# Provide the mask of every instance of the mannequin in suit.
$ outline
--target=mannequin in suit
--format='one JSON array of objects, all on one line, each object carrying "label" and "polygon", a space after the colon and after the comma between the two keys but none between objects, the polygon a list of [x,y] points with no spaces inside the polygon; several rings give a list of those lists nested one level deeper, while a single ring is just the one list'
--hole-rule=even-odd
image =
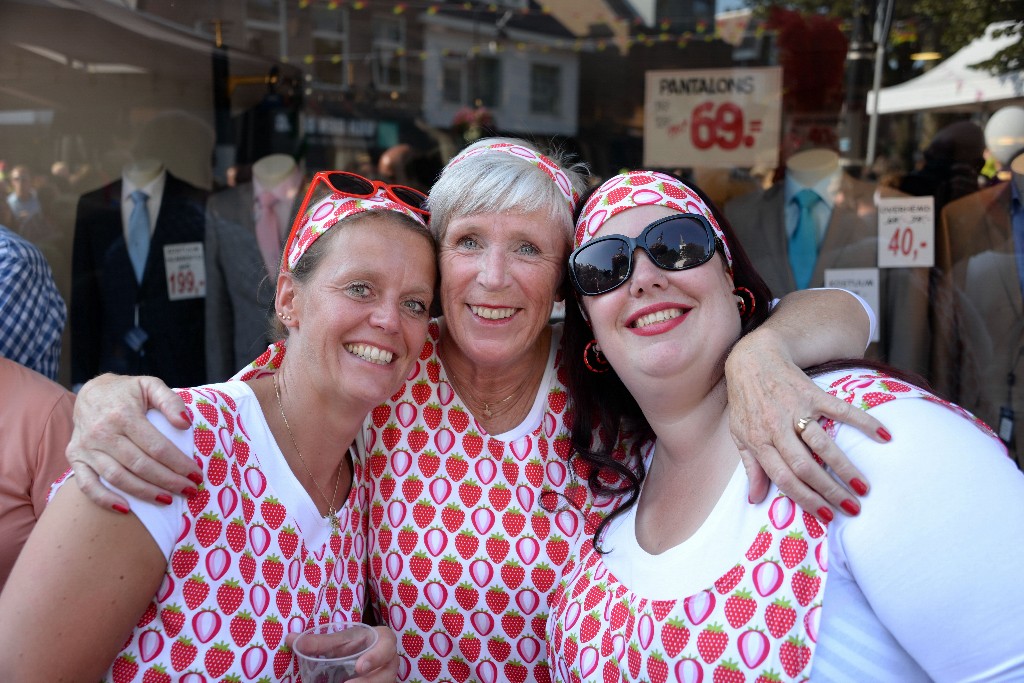
[{"label": "mannequin in suit", "polygon": [[[103,372],[156,375],[173,386],[191,386],[205,381],[203,298],[206,286],[202,265],[206,192],[175,177],[156,158],[144,158],[125,165],[121,179],[82,196],[78,204],[73,242],[71,316],[72,340],[72,384],[76,386]],[[137,189],[145,193],[150,229],[149,241],[139,279],[129,253],[129,231],[132,213],[136,205],[132,195]],[[185,290],[168,275],[168,264],[177,271],[183,252],[190,253],[195,278]]]},{"label": "mannequin in suit", "polygon": [[[302,175],[293,157],[285,154],[271,154],[256,161],[252,168],[253,180],[224,190],[211,196],[207,206],[206,229],[206,255],[208,286],[205,315],[207,328],[206,351],[208,382],[224,381],[271,343],[270,320],[281,253],[296,210]],[[270,206],[265,214],[260,198],[271,192]],[[269,224],[276,230],[272,235],[259,233]]]},{"label": "mannequin in suit", "polygon": [[[763,191],[759,190],[736,198],[725,205],[725,213],[756,266],[777,297],[804,287],[822,287],[825,269],[877,267],[878,226],[875,196],[903,196],[895,190],[858,180],[843,172],[838,154],[830,149],[817,148],[796,152],[787,159],[786,178]],[[880,328],[880,341],[869,346],[868,357],[883,359],[906,370],[923,373],[928,369],[929,338],[927,333],[928,269],[882,269],[879,277],[881,310],[877,311]],[[790,243],[802,210],[795,199],[800,190],[812,189],[818,197],[810,209],[817,231],[817,254],[806,285],[798,286],[790,258]]]},{"label": "mannequin in suit", "polygon": [[1020,110],[1015,130],[1002,137],[1017,149],[1009,151],[1006,145],[989,146],[991,153],[1011,168],[1011,181],[986,188],[948,204],[942,213],[936,244],[936,287],[933,297],[934,338],[932,380],[936,390],[973,412],[999,432],[1019,466],[1024,458],[1024,424],[1024,305],[1022,299],[1020,257],[1024,243],[1024,110]]}]

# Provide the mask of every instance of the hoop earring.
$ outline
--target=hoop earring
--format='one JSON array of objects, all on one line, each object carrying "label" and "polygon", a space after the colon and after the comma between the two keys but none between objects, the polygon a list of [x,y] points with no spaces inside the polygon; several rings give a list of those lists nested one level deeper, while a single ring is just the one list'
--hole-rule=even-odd
[{"label": "hoop earring", "polygon": [[733,292],[737,300],[737,306],[741,319],[747,319],[752,316],[756,307],[756,301],[752,292],[748,288],[740,286],[735,288]]},{"label": "hoop earring", "polygon": [[[591,340],[584,349],[583,354],[583,360],[584,364],[589,371],[593,373],[600,374],[606,373],[610,370],[610,366],[606,359],[601,352],[598,344],[596,340]],[[593,365],[591,362],[591,357],[593,360]]]}]

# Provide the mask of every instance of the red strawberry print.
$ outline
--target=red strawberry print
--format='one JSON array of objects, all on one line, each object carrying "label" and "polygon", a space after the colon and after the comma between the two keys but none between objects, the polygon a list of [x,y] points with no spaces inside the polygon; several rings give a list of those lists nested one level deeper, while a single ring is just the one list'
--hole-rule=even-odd
[{"label": "red strawberry print", "polygon": [[414,400],[418,405],[423,405],[429,400],[432,390],[427,380],[419,380],[412,385],[411,393]]},{"label": "red strawberry print", "polygon": [[283,523],[285,519],[285,509],[278,499],[270,495],[262,501],[260,507],[262,516],[269,527],[273,529],[278,529]]},{"label": "red strawberry print", "polygon": [[824,535],[825,532],[818,520],[808,513],[803,511],[803,520],[809,536],[813,539],[819,538]]},{"label": "red strawberry print", "polygon": [[736,591],[726,600],[725,607],[725,611],[726,619],[733,628],[738,628],[746,624],[753,616],[756,610],[757,604],[753,598],[751,591],[742,589]]},{"label": "red strawberry print", "polygon": [[790,676],[796,676],[807,665],[810,660],[811,653],[809,649],[801,638],[794,636],[787,639],[780,647],[779,654],[779,658],[786,673]]},{"label": "red strawberry print", "polygon": [[176,671],[181,671],[191,665],[197,656],[198,650],[191,639],[187,637],[180,637],[171,645],[170,652],[172,668]]},{"label": "red strawberry print", "polygon": [[171,557],[171,568],[173,575],[179,578],[183,578],[191,573],[198,564],[199,554],[191,544],[187,544],[174,550]]},{"label": "red strawberry print", "polygon": [[450,586],[454,586],[458,582],[462,575],[463,570],[463,566],[453,555],[445,555],[438,564],[438,571],[443,581]]},{"label": "red strawberry print", "polygon": [[772,535],[768,530],[768,525],[762,527],[757,536],[745,555],[747,559],[753,561],[761,557],[770,548],[772,540]]},{"label": "red strawberry print", "polygon": [[480,595],[479,591],[469,582],[464,582],[457,586],[455,592],[455,598],[459,605],[467,612],[473,611],[479,601]]},{"label": "red strawberry print", "polygon": [[737,564],[726,574],[715,582],[715,587],[719,594],[728,594],[740,581],[743,577],[745,570],[742,565]]},{"label": "red strawberry print", "polygon": [[671,618],[664,623],[661,633],[661,640],[667,656],[673,658],[677,656],[683,649],[686,645],[690,637],[690,633],[684,620],[677,618]]},{"label": "red strawberry print", "polygon": [[518,660],[512,660],[505,663],[503,669],[506,679],[512,683],[523,683],[526,679],[528,673],[528,669],[523,663]]},{"label": "red strawberry print", "polygon": [[771,635],[777,639],[783,636],[791,629],[795,622],[796,618],[795,610],[791,607],[791,603],[785,598],[778,598],[766,608],[765,615],[766,624]]},{"label": "red strawberry print", "polygon": [[227,462],[223,454],[219,451],[212,453],[206,472],[207,478],[212,485],[219,486],[226,480],[228,470],[227,466]]},{"label": "red strawberry print", "polygon": [[895,399],[896,397],[889,393],[877,392],[869,392],[861,396],[861,408],[865,410],[882,404]]},{"label": "red strawberry print", "polygon": [[546,593],[554,583],[556,577],[555,570],[547,563],[542,562],[531,569],[531,579],[538,592]]},{"label": "red strawberry print", "polygon": [[171,638],[176,637],[183,627],[185,621],[185,617],[179,605],[177,604],[171,604],[162,608],[160,612],[160,618],[166,635]]},{"label": "red strawberry print", "polygon": [[392,408],[389,404],[380,404],[371,411],[371,419],[374,425],[379,428],[385,425],[390,417]]},{"label": "red strawberry print", "polygon": [[787,534],[780,542],[780,552],[783,563],[790,569],[803,561],[807,554],[808,546],[807,542],[800,531],[794,531]]},{"label": "red strawberry print", "polygon": [[489,589],[485,595],[485,601],[491,612],[499,614],[505,610],[510,601],[510,597],[507,591],[502,586],[494,586]]},{"label": "red strawberry print", "polygon": [[218,642],[207,651],[204,660],[208,674],[216,678],[224,674],[233,663],[235,655],[228,644],[225,642]]},{"label": "red strawberry print", "polygon": [[243,610],[233,617],[230,622],[229,628],[229,632],[233,641],[240,647],[248,644],[255,634],[256,628],[256,623],[251,613]]},{"label": "red strawberry print", "polygon": [[479,484],[474,479],[470,479],[461,482],[458,489],[460,499],[466,507],[472,509],[480,499],[482,494],[482,490]]},{"label": "red strawberry print", "polygon": [[410,629],[404,632],[401,639],[401,643],[404,650],[410,655],[414,657],[418,656],[421,652],[424,644],[424,640],[422,635],[418,631]]},{"label": "red strawberry print", "polygon": [[224,614],[231,614],[236,611],[241,604],[244,597],[244,591],[237,580],[232,579],[228,579],[218,587],[216,597],[218,606]]},{"label": "red strawberry print", "polygon": [[[447,415],[449,424],[456,433],[463,433],[469,427],[469,415],[461,405],[453,405],[448,411]],[[478,432],[472,430],[463,437],[463,446],[471,457],[476,457],[482,450],[482,439]],[[475,453],[469,452],[475,448]]]},{"label": "red strawberry print", "polygon": [[402,433],[395,422],[390,422],[384,429],[381,434],[385,448],[389,451],[394,449],[401,437]]},{"label": "red strawberry print", "polygon": [[494,636],[487,641],[488,652],[497,662],[503,662],[508,659],[511,653],[511,646],[508,641],[500,636]]},{"label": "red strawberry print", "polygon": [[220,537],[222,528],[222,523],[218,515],[212,512],[208,512],[203,514],[196,522],[195,532],[202,547],[209,547],[215,543]]},{"label": "red strawberry print", "polygon": [[185,583],[183,589],[183,594],[186,604],[189,609],[194,609],[204,601],[210,592],[210,588],[202,575],[196,574],[191,576]]},{"label": "red strawberry print", "polygon": [[703,660],[708,663],[713,663],[721,656],[728,644],[729,640],[729,636],[724,631],[720,624],[710,624],[702,631],[697,635],[697,642],[698,652]]},{"label": "red strawberry print", "polygon": [[754,683],[778,683],[781,679],[780,675],[773,670],[762,671]]},{"label": "red strawberry print", "polygon": [[475,634],[468,632],[463,635],[459,642],[459,651],[471,662],[475,662],[480,656],[482,645],[479,639]]},{"label": "red strawberry print", "polygon": [[792,582],[792,588],[799,604],[806,607],[817,596],[821,582],[821,578],[817,575],[817,571],[808,566],[803,566],[793,575]]},{"label": "red strawberry print", "polygon": [[208,401],[204,399],[200,399],[196,404],[196,407],[205,420],[208,422],[210,427],[216,427],[219,423],[220,414],[218,409]]},{"label": "red strawberry print", "polygon": [[567,393],[558,387],[553,387],[548,394],[548,406],[552,413],[557,414],[563,413],[566,407],[567,399]]},{"label": "red strawberry print", "polygon": [[225,536],[229,547],[235,552],[239,552],[246,546],[247,540],[247,532],[245,522],[240,518],[236,517],[230,521],[225,531]]},{"label": "red strawberry print", "polygon": [[412,511],[414,520],[417,526],[422,529],[427,527],[432,523],[436,510],[431,500],[425,498],[419,500],[414,506]]},{"label": "red strawberry print", "polygon": [[200,424],[193,429],[193,438],[196,449],[204,456],[209,457],[216,446],[216,439],[212,431],[206,425]]},{"label": "red strawberry print", "polygon": [[713,683],[744,683],[746,679],[736,662],[729,660],[723,660],[715,669],[713,673]]},{"label": "red strawberry print", "polygon": [[436,452],[428,449],[419,455],[418,462],[419,468],[424,477],[429,478],[434,476],[440,468],[440,458]]},{"label": "red strawberry print", "polygon": [[429,441],[429,436],[424,428],[420,426],[416,426],[412,431],[407,434],[408,443],[413,453],[420,453]]},{"label": "red strawberry print", "polygon": [[146,670],[143,676],[142,683],[170,683],[171,678],[167,672],[165,667],[159,664],[155,664]]},{"label": "red strawberry print", "polygon": [[551,519],[548,514],[541,510],[537,510],[530,517],[531,528],[538,539],[545,540],[550,532],[551,524]]},{"label": "red strawberry print", "polygon": [[665,683],[668,675],[668,668],[666,663],[660,652],[655,651],[648,656],[646,663],[646,670],[651,679],[652,683]]},{"label": "red strawberry print", "polygon": [[441,670],[441,662],[433,655],[428,653],[418,660],[417,666],[420,673],[427,681],[434,681],[439,677]]},{"label": "red strawberry print", "polygon": [[261,634],[264,641],[269,648],[275,651],[283,639],[284,631],[283,626],[278,618],[273,615],[269,615],[263,622],[261,629]]}]

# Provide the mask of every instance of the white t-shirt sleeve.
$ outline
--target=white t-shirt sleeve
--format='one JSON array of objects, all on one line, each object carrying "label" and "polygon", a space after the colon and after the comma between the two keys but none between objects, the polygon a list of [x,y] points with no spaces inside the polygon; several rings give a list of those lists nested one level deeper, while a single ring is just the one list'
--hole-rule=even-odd
[{"label": "white t-shirt sleeve", "polygon": [[877,616],[917,663],[936,681],[1024,681],[1024,597],[1024,476],[1007,456],[999,443],[943,406],[921,399],[900,399],[872,409],[872,414],[888,426],[894,437],[889,444],[877,444],[849,426],[840,426],[836,441],[873,485],[857,518],[838,518],[829,533],[832,560],[853,577]]},{"label": "white t-shirt sleeve", "polygon": [[[186,501],[181,495],[174,495],[171,505],[165,505],[141,499],[122,491],[104,480],[105,484],[125,497],[129,502],[131,510],[141,521],[156,543],[165,557],[169,559],[181,531],[182,516],[185,511]],[[193,435],[191,429],[179,430],[171,425],[158,410],[151,410],[146,414],[149,421],[166,437],[187,455],[191,455],[193,448]]]}]

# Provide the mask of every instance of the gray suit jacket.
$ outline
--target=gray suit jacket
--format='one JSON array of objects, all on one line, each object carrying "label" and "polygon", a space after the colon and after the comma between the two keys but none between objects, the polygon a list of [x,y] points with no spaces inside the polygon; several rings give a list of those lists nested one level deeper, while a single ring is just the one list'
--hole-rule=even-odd
[{"label": "gray suit jacket", "polygon": [[[928,268],[907,269],[882,269],[880,276],[880,311],[876,311],[880,328],[880,342],[869,347],[867,356],[885,360],[905,370],[922,373],[928,370],[929,337],[927,324],[928,304]],[[796,289],[788,257],[788,239],[785,226],[784,183],[778,183],[767,190],[754,192],[732,200],[725,206],[725,214],[755,266],[767,282],[774,295],[780,297]],[[840,183],[830,221],[820,248],[810,287],[822,287],[825,269],[877,267],[877,213],[875,205],[875,193],[879,186],[858,180],[844,174]],[[881,188],[883,196],[903,196],[890,188]]]},{"label": "gray suit jacket", "polygon": [[252,183],[247,183],[212,194],[207,202],[206,239],[207,296],[206,301],[206,358],[208,382],[224,381],[262,353],[272,340],[271,327],[276,280],[269,277],[256,240],[253,210],[254,198]]},{"label": "gray suit jacket", "polygon": [[[998,430],[1000,408],[1010,403],[1015,415],[1015,439],[1011,449],[1019,464],[1024,448],[1024,357],[1024,307],[1015,256],[1010,210],[1011,190],[1009,182],[976,192],[948,204],[943,211],[936,242],[937,262],[934,315],[933,383],[939,391],[972,412]],[[1007,378],[1011,370],[1017,377],[1011,392]]]}]

